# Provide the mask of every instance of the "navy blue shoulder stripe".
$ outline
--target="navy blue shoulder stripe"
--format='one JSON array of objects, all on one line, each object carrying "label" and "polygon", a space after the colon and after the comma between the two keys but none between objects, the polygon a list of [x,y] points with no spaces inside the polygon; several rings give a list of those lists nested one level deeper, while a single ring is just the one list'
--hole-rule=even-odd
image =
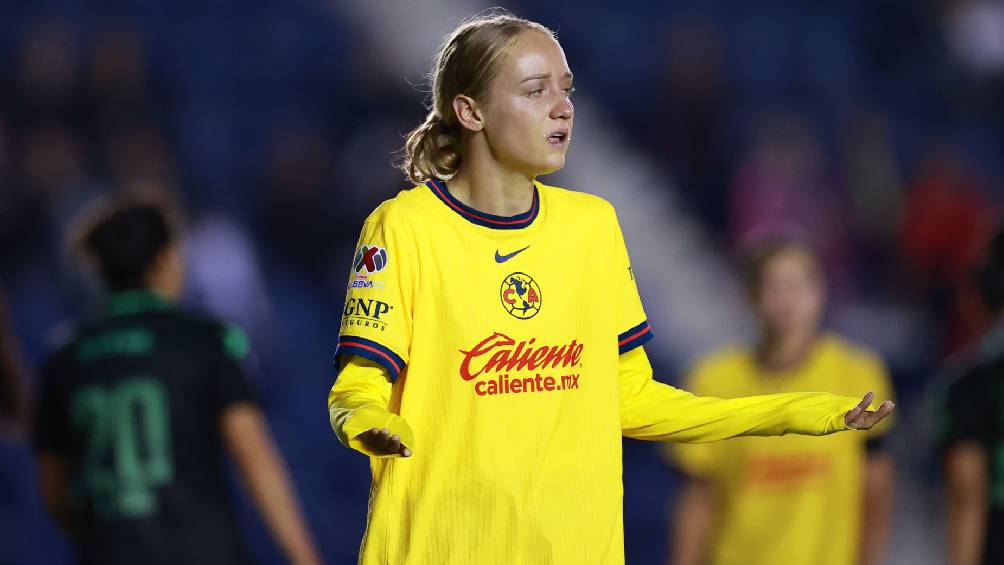
[{"label": "navy blue shoulder stripe", "polygon": [[653,337],[653,333],[647,320],[634,327],[618,335],[618,343],[619,353],[623,354],[647,342]]},{"label": "navy blue shoulder stripe", "polygon": [[461,216],[474,224],[496,229],[519,229],[529,226],[538,215],[540,206],[539,201],[539,192],[536,185],[534,185],[533,200],[529,211],[515,216],[498,216],[479,211],[463,203],[451,194],[442,180],[434,178],[428,181],[426,185],[441,201]]},{"label": "navy blue shoulder stripe", "polygon": [[378,363],[385,367],[390,373],[392,380],[396,380],[399,374],[404,368],[406,364],[404,360],[390,349],[379,343],[368,339],[355,336],[341,336],[336,350],[334,362],[337,370],[339,362],[339,357],[346,354],[355,355]]}]

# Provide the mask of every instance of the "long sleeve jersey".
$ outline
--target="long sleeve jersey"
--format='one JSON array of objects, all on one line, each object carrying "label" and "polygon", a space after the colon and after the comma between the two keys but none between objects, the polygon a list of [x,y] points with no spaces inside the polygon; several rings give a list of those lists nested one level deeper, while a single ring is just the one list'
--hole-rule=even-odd
[{"label": "long sleeve jersey", "polygon": [[826,434],[845,429],[843,415],[857,400],[824,393],[798,393],[734,399],[701,398],[656,381],[642,345],[652,336],[637,290],[623,237],[612,207],[597,197],[534,183],[531,210],[513,217],[492,216],[469,207],[451,195],[442,181],[432,180],[383,203],[365,222],[349,280],[335,365],[342,368],[328,400],[332,426],[343,443],[365,452],[358,435],[372,428],[389,428],[413,451],[412,457],[373,457],[370,510],[359,562],[367,564],[548,564],[623,563],[621,437],[688,442],[711,441],[741,435]]}]

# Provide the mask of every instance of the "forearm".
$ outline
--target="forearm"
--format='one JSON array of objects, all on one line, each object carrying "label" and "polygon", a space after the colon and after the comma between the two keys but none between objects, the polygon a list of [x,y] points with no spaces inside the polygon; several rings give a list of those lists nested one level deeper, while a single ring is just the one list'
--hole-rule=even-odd
[{"label": "forearm", "polygon": [[812,435],[823,435],[847,429],[842,416],[857,404],[857,400],[825,393],[792,393],[729,399],[696,396],[690,393],[653,380],[651,367],[643,348],[639,347],[621,356],[620,367],[620,394],[622,433],[628,437],[647,440],[664,440],[689,443],[713,441],[744,435],[781,435],[789,433]]},{"label": "forearm", "polygon": [[672,545],[670,556],[670,565],[701,565],[707,562],[709,544],[714,524],[716,509],[711,485],[704,481],[692,480],[681,493],[670,534]]},{"label": "forearm", "polygon": [[789,434],[824,435],[847,429],[842,416],[858,403],[855,399],[824,393],[788,393],[729,399],[698,397],[653,380],[645,389],[622,406],[622,428],[624,436],[647,440],[664,440],[691,443],[713,441],[739,436],[769,436]]},{"label": "forearm", "polygon": [[981,561],[985,523],[985,508],[968,497],[949,494],[948,509],[947,508],[948,531],[947,561],[948,565],[978,565]]},{"label": "forearm", "polygon": [[231,439],[228,443],[243,480],[267,526],[291,563],[304,564],[321,562],[293,489],[292,482],[259,411],[251,406],[231,408],[223,426],[232,428],[223,432]]},{"label": "forearm", "polygon": [[292,563],[320,563],[307,529],[297,499],[291,489],[291,482],[287,472],[277,456],[273,454],[244,468],[245,479],[253,493],[259,511],[278,542]]},{"label": "forearm", "polygon": [[385,457],[394,455],[382,455],[375,453],[357,439],[360,434],[372,429],[388,429],[392,434],[400,437],[401,444],[413,450],[415,441],[413,433],[405,420],[388,409],[392,387],[383,368],[379,365],[370,361],[352,356],[340,372],[336,382],[330,391],[328,399],[329,421],[340,442],[346,446],[373,457]]},{"label": "forearm", "polygon": [[257,507],[271,531],[289,559],[293,563],[319,563],[320,561],[308,532],[308,528],[303,519],[297,499],[291,489],[288,473],[277,457],[272,455],[245,468],[244,473],[250,487],[253,492]]},{"label": "forearm", "polygon": [[862,507],[863,525],[860,543],[858,564],[863,565],[876,565],[884,562],[884,554],[891,526],[891,519],[895,472],[892,457],[883,452],[869,456],[866,462],[864,497]]},{"label": "forearm", "polygon": [[945,461],[947,521],[947,565],[977,565],[981,563],[985,536],[987,507],[987,493],[986,452],[982,447],[974,442],[963,442],[948,450]]}]

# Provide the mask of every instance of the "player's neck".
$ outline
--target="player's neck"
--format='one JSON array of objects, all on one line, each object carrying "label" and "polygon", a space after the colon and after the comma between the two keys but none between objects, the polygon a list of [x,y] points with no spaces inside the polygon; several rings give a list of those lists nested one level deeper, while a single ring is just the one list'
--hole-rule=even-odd
[{"label": "player's neck", "polygon": [[158,255],[145,275],[145,283],[146,289],[152,292],[166,301],[172,303],[176,302],[180,299],[184,285],[184,273],[183,258],[177,244],[171,244]]},{"label": "player's neck", "polygon": [[464,166],[447,184],[448,191],[463,203],[479,211],[498,216],[513,216],[529,211],[533,202],[533,179],[521,173],[502,170],[497,166],[480,163],[475,159],[464,162]]},{"label": "player's neck", "polygon": [[162,300],[168,303],[174,303],[178,301],[180,297],[182,289],[180,284],[171,273],[156,270],[147,275],[145,290],[153,294]]},{"label": "player's neck", "polygon": [[816,333],[809,333],[794,332],[787,334],[766,335],[758,346],[758,359],[761,366],[768,373],[788,372],[797,369],[806,362],[816,341]]}]

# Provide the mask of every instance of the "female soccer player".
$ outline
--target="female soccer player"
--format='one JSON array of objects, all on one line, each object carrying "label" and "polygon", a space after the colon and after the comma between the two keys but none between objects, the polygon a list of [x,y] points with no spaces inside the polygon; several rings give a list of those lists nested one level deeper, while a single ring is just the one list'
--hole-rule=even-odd
[{"label": "female soccer player", "polygon": [[[741,438],[705,444],[672,446],[678,465],[691,477],[681,496],[674,525],[673,564],[760,565],[780,563],[811,563],[815,565],[881,564],[883,546],[888,533],[894,470],[891,457],[882,447],[888,420],[880,426],[859,434],[837,434],[829,437]],[[826,293],[822,269],[811,249],[793,240],[777,239],[755,247],[746,262],[746,287],[761,329],[758,341],[749,347],[728,347],[697,362],[687,385],[695,394],[724,397],[810,390],[849,394],[868,389],[888,397],[892,390],[883,364],[874,354],[820,329]]]},{"label": "female soccer player", "polygon": [[247,353],[247,339],[238,328],[189,314],[174,304],[183,290],[183,262],[175,229],[162,206],[125,200],[100,210],[81,230],[80,251],[93,265],[110,294],[101,315],[89,321],[45,361],[33,432],[38,456],[39,482],[44,505],[74,541],[81,564],[241,564],[249,562],[228,497],[224,451],[228,451],[272,534],[291,563],[313,565],[321,562],[279,453],[240,363]]},{"label": "female soccer player", "polygon": [[621,436],[655,440],[708,441],[740,435],[821,434],[871,426],[891,412],[891,403],[870,412],[870,394],[862,402],[821,392],[724,400],[698,397],[655,381],[642,345],[651,337],[613,207],[598,197],[544,185],[535,178],[562,168],[573,131],[572,74],[553,32],[538,24],[498,12],[471,18],[448,36],[436,58],[432,79],[432,107],[425,122],[407,137],[404,170],[417,186],[380,205],[365,221],[350,278],[335,361],[339,374],[328,401],[331,424],[342,443],[371,456],[373,477],[368,525],[361,550],[362,564],[623,563]]}]

